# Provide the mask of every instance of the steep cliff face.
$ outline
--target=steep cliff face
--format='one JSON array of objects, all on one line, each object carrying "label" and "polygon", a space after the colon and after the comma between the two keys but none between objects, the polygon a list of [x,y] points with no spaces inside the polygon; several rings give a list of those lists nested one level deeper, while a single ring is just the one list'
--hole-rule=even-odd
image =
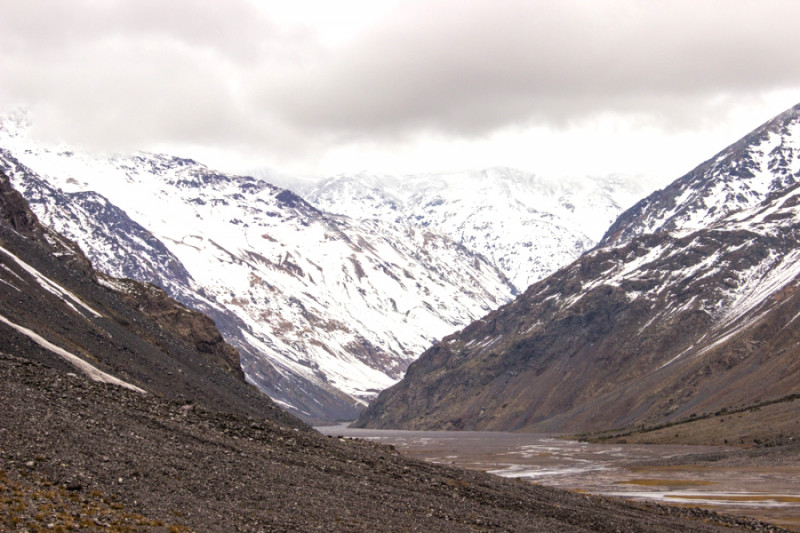
[{"label": "steep cliff face", "polygon": [[225,411],[263,417],[296,427],[303,425],[245,382],[235,349],[225,343],[211,320],[169,299],[161,289],[131,280],[116,279],[94,271],[86,258],[75,244],[40,224],[20,194],[13,189],[8,176],[0,171],[0,351],[19,357],[23,357],[69,372],[82,372],[97,380],[124,386],[139,391]]},{"label": "steep cliff face", "polygon": [[156,323],[188,344],[215,364],[244,382],[245,378],[240,362],[239,353],[230,345],[226,343],[213,321],[207,316],[188,308],[169,297],[164,290],[156,286],[127,279],[115,279],[101,274],[104,285],[117,288],[128,304]]},{"label": "steep cliff face", "polygon": [[0,176],[0,212],[3,222],[19,233],[26,234],[33,234],[39,229],[37,225],[37,220],[35,216],[29,208],[27,203],[24,199],[16,190],[11,187],[9,179],[7,175],[3,172]]},{"label": "steep cliff face", "polygon": [[[791,180],[780,169],[769,192],[734,211],[706,217],[696,209],[688,219],[712,220],[702,230],[676,221],[654,233],[620,224],[606,238],[614,242],[589,252],[572,264],[531,287],[519,298],[439,343],[414,363],[401,383],[383,393],[360,417],[358,425],[382,427],[579,431],[625,426],[646,422],[657,422],[785,396],[800,389],[800,329],[796,320],[800,312],[800,190],[794,182],[800,173],[796,162],[790,166]],[[764,131],[793,131],[796,112],[778,116]],[[737,143],[735,153],[751,154],[756,150]],[[769,170],[769,164],[750,160],[751,165]],[[693,199],[697,205],[711,205],[711,200]],[[680,198],[674,201],[676,211],[682,212]],[[774,152],[760,150],[769,161]],[[736,179],[723,179],[732,189]],[[739,168],[740,164],[728,159],[729,166]],[[762,135],[748,136],[760,142]]]}]

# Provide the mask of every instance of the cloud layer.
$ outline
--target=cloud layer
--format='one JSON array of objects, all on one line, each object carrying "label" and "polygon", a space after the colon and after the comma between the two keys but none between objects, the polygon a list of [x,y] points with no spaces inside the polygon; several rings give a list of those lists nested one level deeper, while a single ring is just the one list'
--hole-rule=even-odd
[{"label": "cloud layer", "polygon": [[175,143],[225,147],[288,157],[311,157],[344,143],[400,143],[423,134],[478,140],[512,128],[568,128],[607,114],[638,119],[665,129],[686,127],[721,118],[728,102],[746,100],[776,89],[800,89],[800,31],[800,3],[790,0],[755,1],[749,0],[618,0],[603,3],[589,0],[461,2],[450,0],[400,2],[386,15],[335,44],[325,43],[320,30],[347,20],[347,13],[335,21],[316,16],[312,2],[307,3],[308,25],[287,25],[271,15],[280,3],[228,1],[76,0],[68,2],[3,0],[0,34],[1,66],[0,106],[26,104],[38,109],[37,122],[71,140],[115,148]]},{"label": "cloud layer", "polygon": [[798,86],[800,69],[792,68],[790,58],[797,58],[800,35],[794,28],[800,14],[800,3],[783,2],[778,17],[766,5],[753,2],[529,2],[499,1],[478,3],[464,11],[463,2],[423,3],[406,9],[402,17],[376,30],[324,61],[291,73],[288,82],[266,88],[266,101],[283,111],[284,119],[307,127],[372,134],[427,127],[464,135],[481,135],[506,125],[533,122],[560,124],[594,113],[612,111],[670,114],[719,94],[757,92],[767,87]]}]

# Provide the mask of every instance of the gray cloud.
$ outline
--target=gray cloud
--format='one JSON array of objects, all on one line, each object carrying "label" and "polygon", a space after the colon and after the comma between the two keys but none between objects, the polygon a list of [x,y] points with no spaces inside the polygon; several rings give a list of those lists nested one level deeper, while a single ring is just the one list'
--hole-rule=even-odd
[{"label": "gray cloud", "polygon": [[[135,0],[59,2],[32,0],[24,2],[5,2],[0,20],[0,48],[3,54],[0,105],[29,105],[36,108],[39,125],[79,142],[111,149],[164,142],[205,143],[231,145],[268,140],[271,120],[267,113],[257,116],[243,95],[242,85],[253,82],[249,73],[266,65],[275,67],[292,57],[301,56],[315,47],[306,35],[274,26],[247,1]],[[258,82],[272,83],[267,77]]]},{"label": "gray cloud", "polygon": [[342,46],[324,47],[308,29],[283,27],[269,20],[269,13],[244,0],[192,0],[26,1],[2,0],[0,106],[27,103],[39,109],[42,123],[74,140],[116,147],[175,142],[194,143],[296,154],[311,153],[343,140],[357,142],[394,140],[426,132],[469,138],[484,136],[503,128],[528,125],[565,126],[602,113],[628,113],[672,127],[699,123],[725,107],[707,105],[714,97],[743,98],[777,88],[800,88],[800,33],[796,29],[800,3],[792,0],[620,0],[602,3],[588,0],[463,2],[452,0],[402,2],[397,12]]},{"label": "gray cloud", "polygon": [[686,115],[697,112],[695,104],[718,94],[756,92],[770,87],[797,86],[800,82],[800,70],[793,67],[800,58],[800,35],[795,28],[800,16],[799,2],[741,2],[723,1],[522,2],[502,1],[478,3],[448,2],[421,2],[407,9],[404,17],[389,24],[326,61],[291,75],[283,86],[267,88],[266,100],[289,120],[314,128],[361,132],[390,132],[397,129],[427,127],[464,135],[479,135],[511,123],[537,121],[558,124],[602,111],[649,112],[672,115],[687,103]]}]

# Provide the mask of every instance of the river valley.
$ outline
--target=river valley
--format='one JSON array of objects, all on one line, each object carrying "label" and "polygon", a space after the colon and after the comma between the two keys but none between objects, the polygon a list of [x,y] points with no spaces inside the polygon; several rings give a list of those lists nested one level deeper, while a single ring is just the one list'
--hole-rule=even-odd
[{"label": "river valley", "polygon": [[486,471],[500,476],[521,478],[535,483],[620,498],[657,501],[662,503],[707,508],[728,514],[750,516],[800,532],[800,464],[729,463],[693,462],[692,455],[735,451],[732,447],[673,445],[597,444],[562,439],[547,435],[500,432],[415,431],[355,429],[341,425],[316,428],[327,435],[372,440],[395,446],[403,455],[432,462]]}]

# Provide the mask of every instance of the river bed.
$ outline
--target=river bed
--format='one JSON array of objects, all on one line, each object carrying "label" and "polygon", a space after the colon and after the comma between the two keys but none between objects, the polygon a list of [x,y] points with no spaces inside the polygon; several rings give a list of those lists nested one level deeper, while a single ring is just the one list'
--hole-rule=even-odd
[{"label": "river bed", "polygon": [[750,516],[800,531],[800,465],[765,466],[715,467],[713,463],[654,466],[643,464],[649,461],[677,458],[683,455],[733,450],[728,447],[672,445],[595,444],[566,440],[546,435],[501,432],[419,431],[355,429],[344,426],[328,426],[316,428],[327,435],[373,440],[394,446],[404,455],[432,462],[485,471],[505,477],[521,478],[540,484],[613,497],[640,500],[646,499],[674,505],[687,505],[707,508],[730,514]]}]

